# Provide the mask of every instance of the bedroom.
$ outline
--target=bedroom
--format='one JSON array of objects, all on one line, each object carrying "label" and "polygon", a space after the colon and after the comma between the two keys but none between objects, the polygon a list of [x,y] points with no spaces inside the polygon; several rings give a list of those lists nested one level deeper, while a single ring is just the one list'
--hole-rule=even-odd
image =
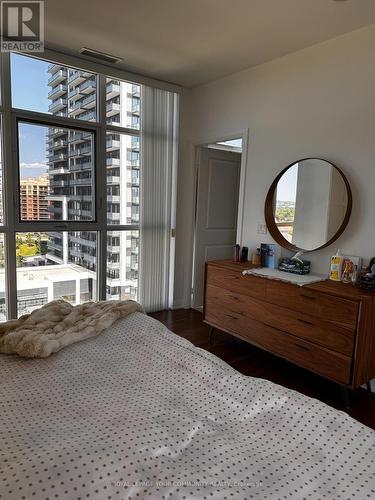
[{"label": "bedroom", "polygon": [[[375,411],[375,337],[375,294],[359,286],[367,278],[356,284],[329,280],[296,286],[296,280],[328,277],[332,258],[340,247],[343,255],[360,256],[364,268],[375,254],[374,228],[374,93],[375,3],[371,0],[236,0],[105,2],[83,0],[58,2],[51,0],[13,5],[2,1],[1,108],[2,151],[0,251],[0,357],[0,498],[177,498],[371,498],[375,496],[374,445]],[[334,234],[310,247],[286,239],[292,234],[274,231],[283,225],[265,211],[267,193],[275,200],[274,182],[289,165],[302,171],[303,159],[317,159],[343,187],[346,208]],[[310,261],[311,273],[301,276],[283,272],[283,281],[241,273],[256,268],[260,244],[275,245],[275,256],[288,259],[304,248],[301,259]],[[234,244],[249,249],[246,263],[235,262]],[[24,25],[40,38],[24,37]],[[225,167],[236,165],[236,175]],[[212,228],[213,240],[204,240]]]}]

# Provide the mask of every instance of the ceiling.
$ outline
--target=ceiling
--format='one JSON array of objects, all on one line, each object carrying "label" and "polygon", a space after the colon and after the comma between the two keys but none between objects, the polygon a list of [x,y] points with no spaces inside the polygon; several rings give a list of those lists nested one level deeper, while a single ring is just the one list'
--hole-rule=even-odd
[{"label": "ceiling", "polygon": [[62,0],[46,0],[46,44],[52,48],[75,54],[84,46],[122,57],[123,61],[116,66],[151,77],[179,84],[188,87],[196,86],[243,69],[262,63],[375,22],[375,0]]}]

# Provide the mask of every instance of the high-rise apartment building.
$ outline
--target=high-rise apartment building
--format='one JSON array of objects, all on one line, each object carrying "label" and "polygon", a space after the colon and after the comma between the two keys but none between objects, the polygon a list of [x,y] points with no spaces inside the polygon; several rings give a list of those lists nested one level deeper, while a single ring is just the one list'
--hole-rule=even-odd
[{"label": "high-rise apartment building", "polygon": [[[87,221],[95,218],[94,194],[95,184],[95,160],[93,134],[64,128],[50,128],[47,137],[49,189],[48,218],[67,220]],[[112,132],[107,134],[106,146],[107,188],[107,218],[109,224],[118,225],[139,224],[139,137]],[[50,100],[49,110],[52,114],[77,118],[77,129],[80,119],[91,121],[96,120],[97,84],[95,74],[69,69],[57,64],[51,64],[48,68],[50,76],[48,82],[50,89],[48,96]],[[136,298],[138,286],[138,263],[139,231],[109,231],[107,239],[107,298]],[[96,271],[96,232],[60,232],[51,234],[48,246],[48,259],[59,264],[76,264],[92,271]],[[134,129],[139,128],[140,100],[140,86],[107,78],[106,91],[106,118],[108,123]]]},{"label": "high-rise apartment building", "polygon": [[49,184],[47,176],[41,176],[37,178],[20,179],[20,208],[22,220],[39,220],[48,218],[47,206],[48,204],[47,198],[48,192],[48,184]]}]

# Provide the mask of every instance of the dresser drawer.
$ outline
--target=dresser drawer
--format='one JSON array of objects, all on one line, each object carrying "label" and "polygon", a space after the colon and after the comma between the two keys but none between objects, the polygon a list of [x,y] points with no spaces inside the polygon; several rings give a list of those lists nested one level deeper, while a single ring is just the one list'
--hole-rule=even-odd
[{"label": "dresser drawer", "polygon": [[357,326],[358,310],[359,306],[357,302],[318,292],[294,285],[287,284],[268,281],[267,283],[266,296],[268,301],[276,305],[281,306],[319,318],[323,320],[332,322],[347,328],[354,332]]},{"label": "dresser drawer", "polygon": [[206,271],[207,272],[206,281],[206,285],[213,285],[229,291],[237,292],[237,293],[261,299],[265,299],[266,295],[266,283],[264,279],[250,276],[243,276],[241,272],[234,270],[217,268],[213,266],[208,265]]},{"label": "dresser drawer", "polygon": [[243,339],[268,351],[285,358],[303,367],[342,383],[348,384],[350,380],[351,358],[340,353],[334,352],[288,334],[280,330],[249,318],[233,311],[229,312],[222,308],[217,308],[213,310],[208,307],[205,320],[210,323],[224,330],[237,335]]},{"label": "dresser drawer", "polygon": [[211,307],[210,303],[206,310],[205,317],[205,321],[216,326],[218,328],[237,335],[246,340],[252,341],[257,338],[258,333],[261,339],[261,331],[264,325],[260,322],[247,317],[242,314],[232,310],[230,311],[220,307]]},{"label": "dresser drawer", "polygon": [[210,312],[217,310],[224,311],[229,314],[234,313],[243,317],[263,322],[266,313],[265,308],[266,303],[260,301],[251,297],[211,285],[206,285],[206,300],[205,315]]},{"label": "dresser drawer", "polygon": [[321,375],[335,380],[340,383],[349,384],[352,358],[339,353],[334,352],[293,336],[271,327],[264,325],[262,340],[264,348],[303,367],[311,370]]},{"label": "dresser drawer", "polygon": [[270,326],[317,344],[337,352],[352,356],[354,344],[355,333],[351,330],[330,322],[322,320],[316,317],[274,305],[270,305],[264,318],[264,323]]}]

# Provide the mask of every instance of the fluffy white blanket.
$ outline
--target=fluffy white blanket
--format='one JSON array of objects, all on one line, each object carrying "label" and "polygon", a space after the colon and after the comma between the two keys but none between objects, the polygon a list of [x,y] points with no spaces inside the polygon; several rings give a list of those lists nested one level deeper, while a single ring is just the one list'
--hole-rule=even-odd
[{"label": "fluffy white blanket", "polygon": [[17,354],[22,357],[33,358],[45,358],[69,345],[98,335],[110,326],[117,320],[135,312],[143,312],[142,306],[136,302],[130,300],[126,301],[109,301],[91,302],[75,306],[63,300],[55,300],[29,314],[23,316],[17,320],[12,320],[0,325],[0,352],[7,354]]}]

